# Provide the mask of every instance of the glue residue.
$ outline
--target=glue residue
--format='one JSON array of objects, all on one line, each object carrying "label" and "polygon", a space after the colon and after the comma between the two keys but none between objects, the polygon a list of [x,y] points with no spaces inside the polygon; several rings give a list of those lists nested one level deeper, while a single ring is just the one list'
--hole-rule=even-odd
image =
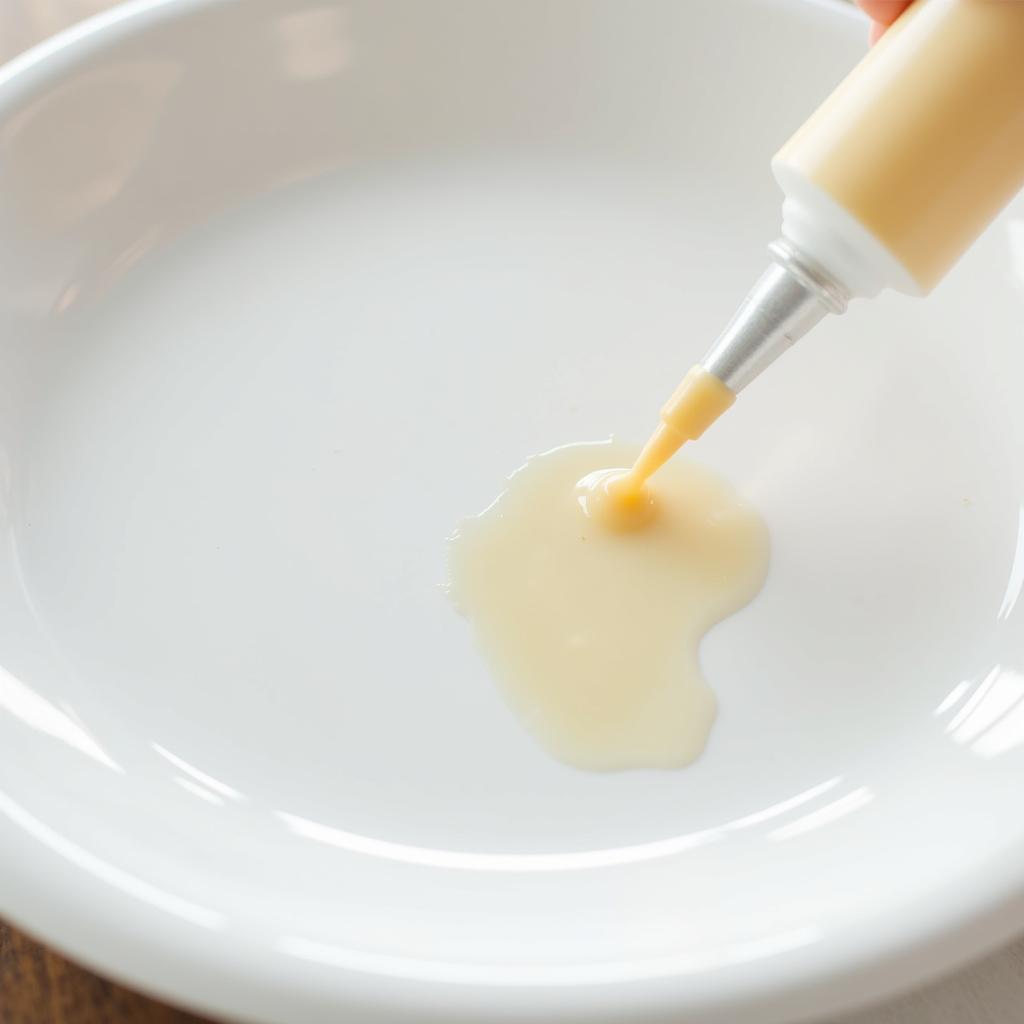
[{"label": "glue residue", "polygon": [[720,477],[700,465],[678,459],[660,471],[635,518],[623,522],[604,513],[612,467],[631,467],[638,448],[607,442],[565,446],[531,459],[509,479],[506,489],[484,513],[461,521],[449,547],[450,595],[470,621],[479,645],[510,706],[545,749],[560,760],[584,769],[672,768],[687,764],[702,752],[716,711],[715,696],[701,674],[698,653],[701,638],[713,625],[747,604],[762,587],[768,567],[768,533],[758,514]]}]

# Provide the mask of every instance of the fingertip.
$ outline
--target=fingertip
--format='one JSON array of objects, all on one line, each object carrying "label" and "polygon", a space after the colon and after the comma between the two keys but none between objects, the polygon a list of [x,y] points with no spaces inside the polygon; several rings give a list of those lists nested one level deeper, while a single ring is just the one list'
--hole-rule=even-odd
[{"label": "fingertip", "polygon": [[856,0],[858,6],[874,21],[883,26],[891,25],[903,12],[909,5],[909,0]]}]

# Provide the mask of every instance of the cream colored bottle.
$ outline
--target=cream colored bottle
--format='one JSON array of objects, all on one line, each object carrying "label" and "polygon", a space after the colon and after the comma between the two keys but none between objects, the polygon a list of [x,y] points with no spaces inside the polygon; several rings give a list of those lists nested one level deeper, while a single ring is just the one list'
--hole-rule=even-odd
[{"label": "cream colored bottle", "polygon": [[775,259],[703,360],[694,367],[662,412],[662,423],[631,473],[631,486],[640,484],[684,442],[695,438],[730,405],[736,394],[828,313],[842,313],[853,297],[872,297],[885,288],[925,296],[1024,184],[1024,0],[916,0],[841,84],[777,154],[771,166],[784,193],[782,237],[769,248]]},{"label": "cream colored bottle", "polygon": [[871,296],[887,286],[911,294],[927,294],[1024,183],[1024,4],[1012,0],[917,0],[775,157],[772,169],[785,194],[783,236],[805,256],[819,263],[854,296]]}]

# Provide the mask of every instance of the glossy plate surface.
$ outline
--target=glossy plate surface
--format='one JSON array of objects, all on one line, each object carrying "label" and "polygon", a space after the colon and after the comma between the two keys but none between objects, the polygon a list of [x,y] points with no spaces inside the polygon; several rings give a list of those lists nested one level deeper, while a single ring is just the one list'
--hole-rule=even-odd
[{"label": "glossy plate surface", "polygon": [[1020,208],[1007,214],[930,301],[882,298],[821,329],[753,387],[694,453],[729,476],[769,521],[774,563],[762,596],[708,637],[702,656],[722,708],[706,756],[685,772],[592,775],[562,767],[543,754],[508,712],[443,591],[445,536],[460,516],[484,508],[529,453],[610,433],[641,441],[660,402],[761,270],[780,215],[768,157],[863,49],[864,25],[842,6],[793,0],[348,0],[182,0],[129,6],[48,44],[0,74],[0,912],[107,973],[206,1010],[261,1021],[773,1021],[820,1014],[910,983],[1006,938],[1022,919],[1024,739],[1024,431]]}]

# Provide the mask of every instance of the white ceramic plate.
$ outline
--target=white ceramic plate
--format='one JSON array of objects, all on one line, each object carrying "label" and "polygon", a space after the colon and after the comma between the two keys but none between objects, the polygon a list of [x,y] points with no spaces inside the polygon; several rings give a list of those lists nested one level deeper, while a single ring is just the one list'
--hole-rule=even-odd
[{"label": "white ceramic plate", "polygon": [[760,599],[709,636],[702,655],[722,708],[707,755],[681,773],[581,774],[545,757],[506,709],[441,589],[445,537],[459,516],[482,509],[529,453],[611,432],[640,441],[673,379],[699,354],[761,268],[779,217],[769,155],[862,51],[864,25],[842,6],[793,0],[348,0],[175,1],[128,6],[33,52],[0,78],[0,848],[0,912],[76,957],[121,979],[203,1009],[261,1021],[770,1021],[826,1012],[921,979],[1008,936],[1021,919],[1024,878],[1024,606],[1021,222],[1008,214],[928,303],[884,298],[826,326],[756,384],[698,450],[760,506],[773,531],[773,571]]}]

